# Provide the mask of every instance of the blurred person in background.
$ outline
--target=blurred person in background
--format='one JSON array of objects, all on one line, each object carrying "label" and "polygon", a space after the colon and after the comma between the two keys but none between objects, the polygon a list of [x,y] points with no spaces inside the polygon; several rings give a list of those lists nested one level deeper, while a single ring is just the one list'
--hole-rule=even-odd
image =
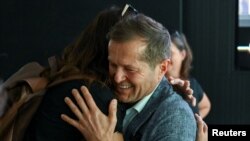
[{"label": "blurred person in background", "polygon": [[171,35],[171,42],[172,40],[171,49],[171,61],[169,65],[169,69],[167,73],[166,74],[167,77],[179,78],[185,80],[189,80],[190,82],[190,86],[193,91],[193,95],[196,99],[196,103],[195,106],[189,103],[194,113],[198,113],[203,118],[205,118],[208,114],[210,110],[211,106],[210,100],[209,99],[207,95],[204,91],[199,83],[195,78],[190,75],[191,66],[193,57],[191,48],[190,47],[184,34],[177,31]]}]

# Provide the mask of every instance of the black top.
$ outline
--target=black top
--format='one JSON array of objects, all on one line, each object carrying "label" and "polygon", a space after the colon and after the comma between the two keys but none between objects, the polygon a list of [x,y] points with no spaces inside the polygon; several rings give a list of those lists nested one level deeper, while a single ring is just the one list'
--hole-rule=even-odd
[{"label": "black top", "polygon": [[[74,102],[75,100],[71,92],[73,88],[81,89],[79,88],[86,83],[82,80],[72,80],[74,81],[69,81],[58,85],[51,88],[47,91],[39,108],[31,122],[28,128],[24,137],[24,141],[80,141],[83,137],[79,131],[74,127],[62,120],[60,116],[62,113],[66,114],[71,117],[76,119],[76,118],[64,101],[64,99],[66,96],[71,98]],[[110,89],[96,82],[95,82],[90,86],[89,90],[93,97],[97,105],[104,114],[108,115],[108,109],[110,101],[113,99],[113,95]],[[117,114],[118,118],[116,129],[116,131],[122,131],[122,116],[118,105],[118,110]]]}]

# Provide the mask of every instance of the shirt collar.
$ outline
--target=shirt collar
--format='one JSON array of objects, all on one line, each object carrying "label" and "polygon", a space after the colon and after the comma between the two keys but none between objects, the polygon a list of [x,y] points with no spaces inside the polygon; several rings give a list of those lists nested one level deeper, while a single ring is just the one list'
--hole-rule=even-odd
[{"label": "shirt collar", "polygon": [[129,109],[133,109],[136,110],[139,114],[145,106],[147,102],[148,102],[150,98],[153,94],[156,89],[160,83],[158,83],[152,92],[148,95],[143,98],[139,101],[133,106]]}]

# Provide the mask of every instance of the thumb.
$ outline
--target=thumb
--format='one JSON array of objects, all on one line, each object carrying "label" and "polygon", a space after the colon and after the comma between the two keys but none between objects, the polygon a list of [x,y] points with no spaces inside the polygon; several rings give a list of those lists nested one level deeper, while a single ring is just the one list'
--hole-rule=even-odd
[{"label": "thumb", "polygon": [[202,116],[200,116],[197,114],[195,114],[196,119],[198,127],[198,132],[203,132],[203,121],[201,117]]},{"label": "thumb", "polygon": [[114,99],[110,102],[109,109],[109,119],[111,123],[112,127],[116,128],[115,127],[117,122],[117,101],[118,100]]}]

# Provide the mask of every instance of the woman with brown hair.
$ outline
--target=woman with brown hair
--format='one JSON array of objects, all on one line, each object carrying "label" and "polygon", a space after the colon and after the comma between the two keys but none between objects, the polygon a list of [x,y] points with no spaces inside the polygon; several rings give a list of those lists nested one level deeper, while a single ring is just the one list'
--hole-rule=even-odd
[{"label": "woman with brown hair", "polygon": [[192,109],[194,113],[196,113],[200,114],[202,118],[205,118],[208,114],[210,110],[211,105],[210,101],[208,97],[198,82],[194,77],[190,76],[190,71],[192,67],[191,65],[193,58],[192,52],[190,47],[184,34],[176,31],[171,36],[171,42],[172,40],[171,49],[171,62],[169,66],[169,69],[166,75],[168,77],[180,78],[181,79],[190,81],[190,86],[193,90],[193,94],[196,99],[197,104],[194,106],[189,105]]}]

